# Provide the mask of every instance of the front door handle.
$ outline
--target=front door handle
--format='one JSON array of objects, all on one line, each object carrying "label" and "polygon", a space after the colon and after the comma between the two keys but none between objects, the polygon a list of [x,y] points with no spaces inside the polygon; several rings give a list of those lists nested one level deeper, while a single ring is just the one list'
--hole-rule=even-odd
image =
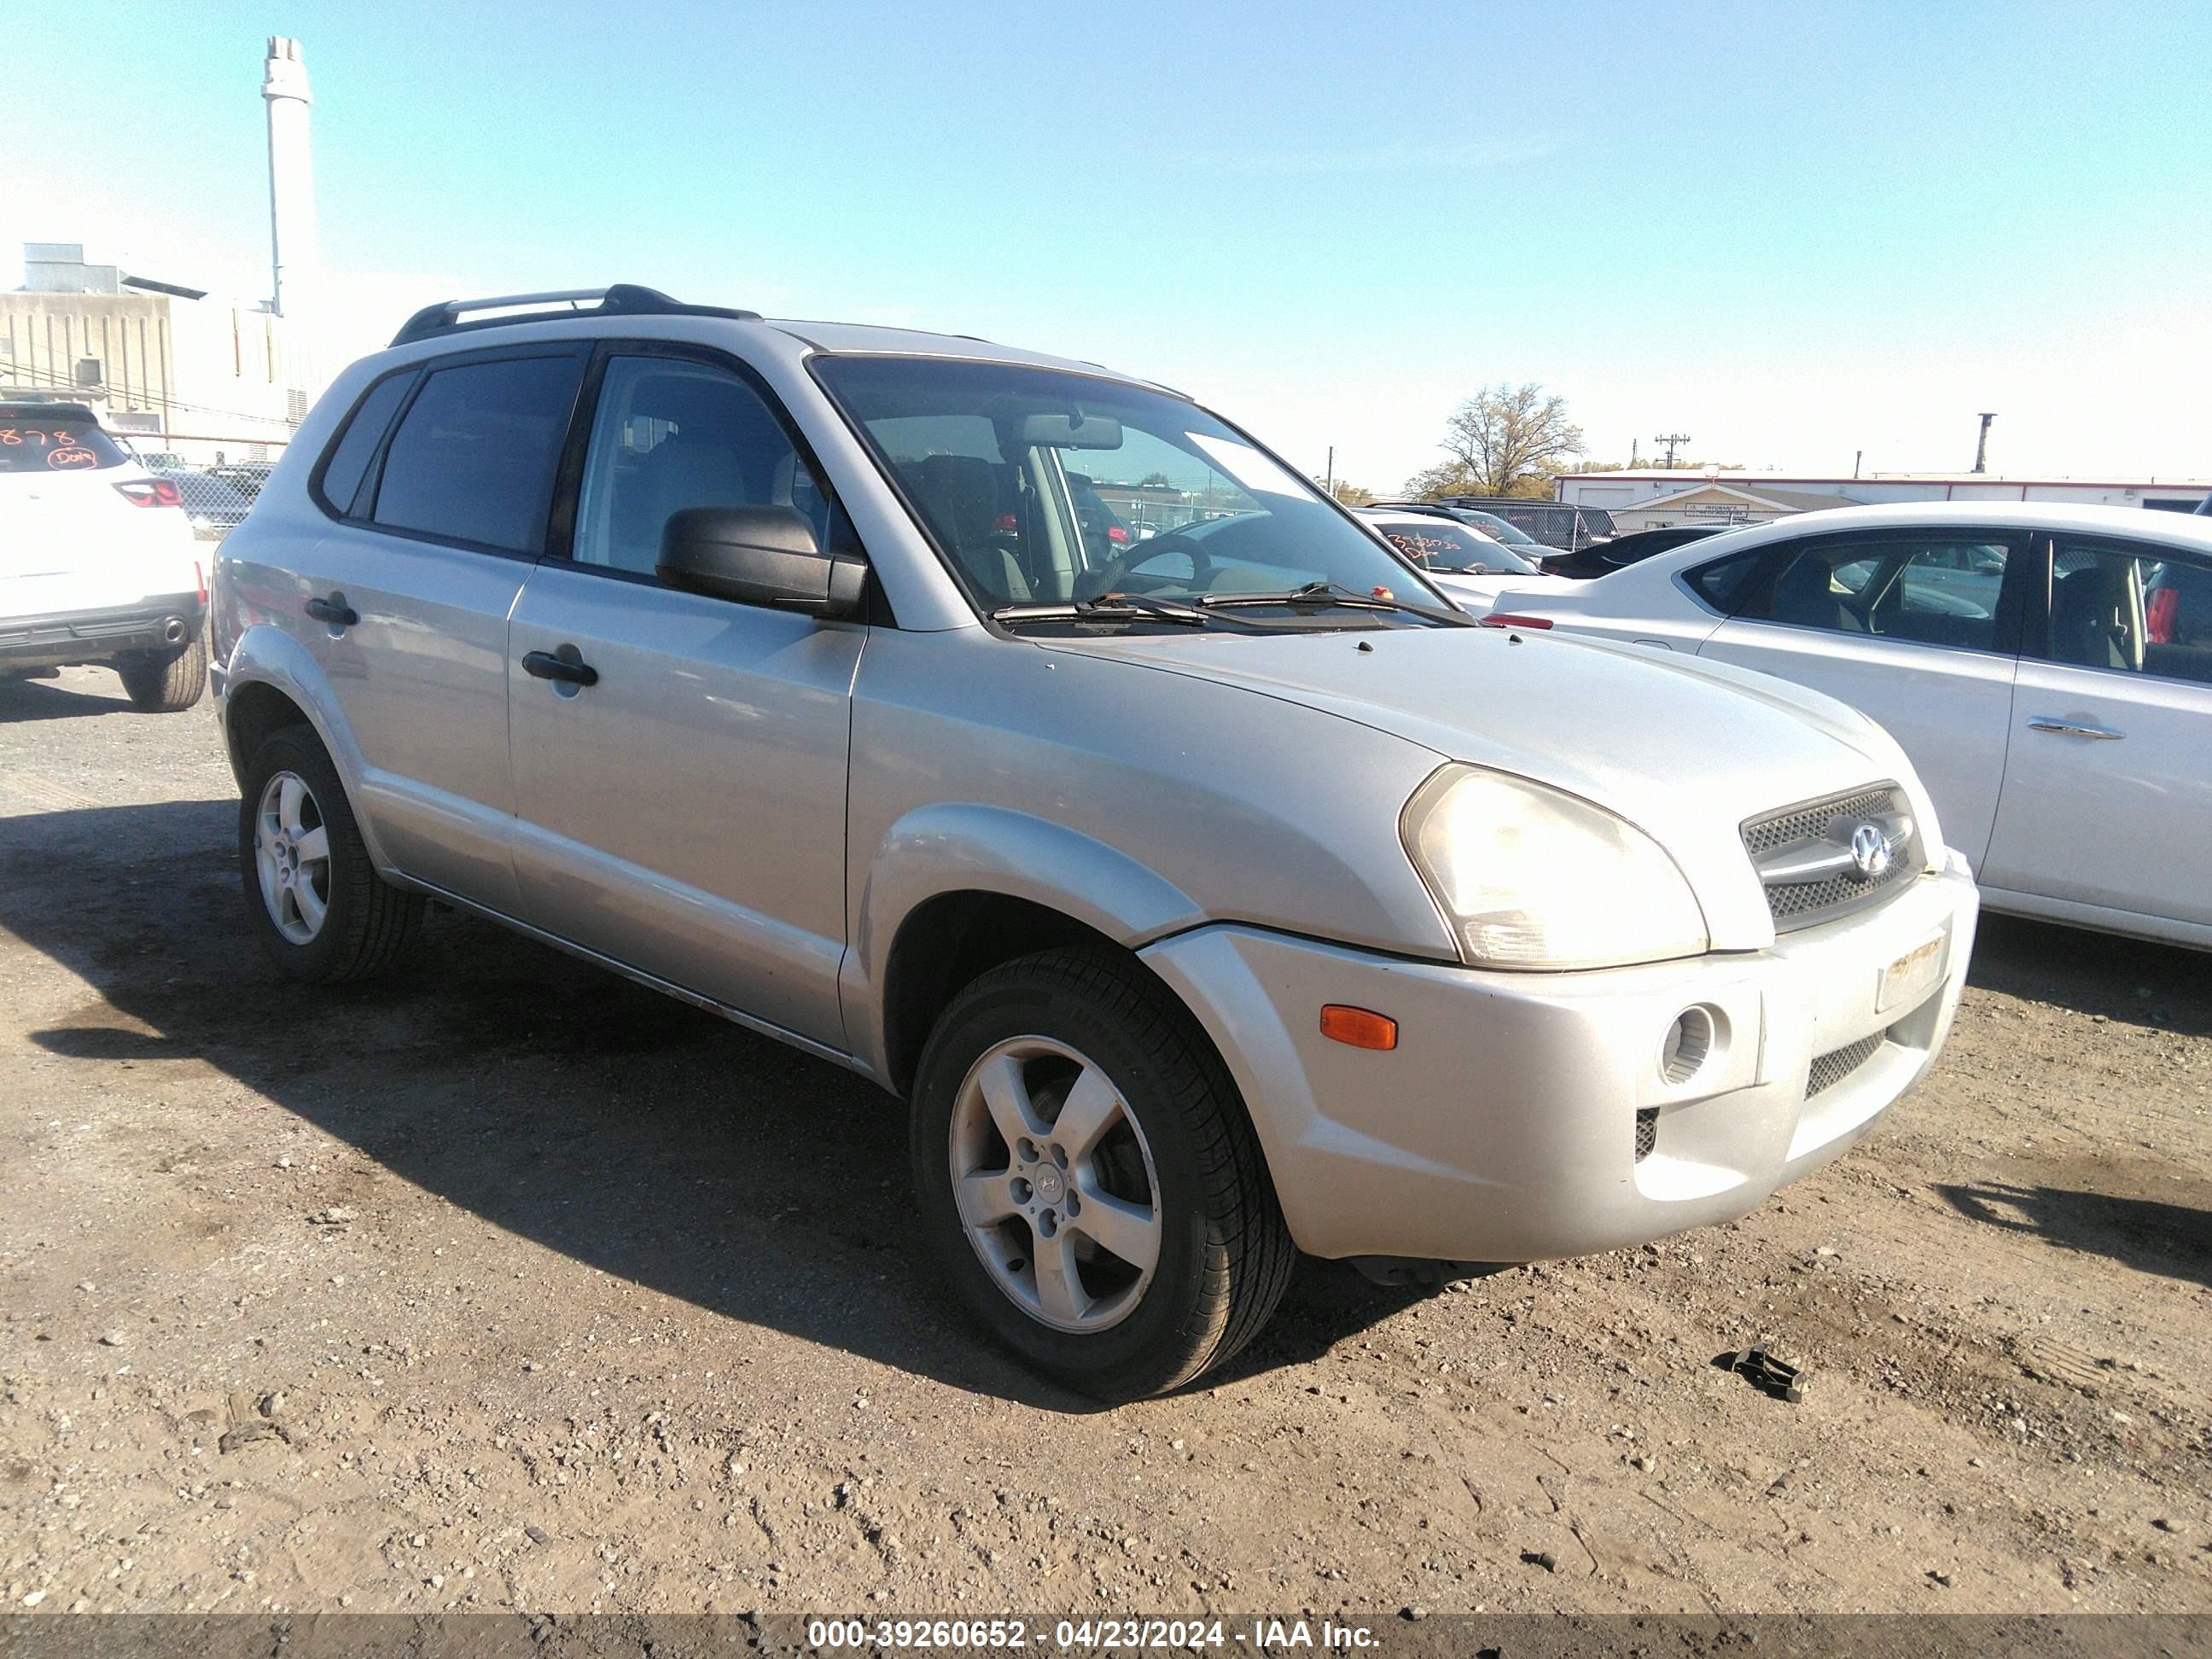
[{"label": "front door handle", "polygon": [[304,612],[311,617],[337,628],[349,627],[357,624],[360,619],[357,612],[343,602],[342,595],[334,595],[329,599],[312,598],[305,602]]},{"label": "front door handle", "polygon": [[562,650],[571,654],[567,656],[540,651],[531,651],[520,659],[525,672],[534,678],[585,687],[595,684],[599,678],[596,670],[576,658],[574,646],[565,646]]},{"label": "front door handle", "polygon": [[2118,730],[2098,725],[2082,723],[2055,716],[2031,716],[2027,722],[2029,730],[2101,740],[2115,740],[2124,738],[2124,733]]}]

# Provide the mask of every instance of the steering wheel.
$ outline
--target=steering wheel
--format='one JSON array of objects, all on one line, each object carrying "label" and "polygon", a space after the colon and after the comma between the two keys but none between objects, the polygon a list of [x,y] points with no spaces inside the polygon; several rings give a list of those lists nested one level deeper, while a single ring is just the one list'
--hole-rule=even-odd
[{"label": "steering wheel", "polygon": [[[1200,541],[1180,532],[1168,532],[1139,544],[1101,568],[1088,574],[1076,584],[1076,598],[1091,599],[1113,591],[1130,575],[1143,574],[1142,567],[1169,553],[1182,552],[1190,559],[1193,567],[1188,584],[1194,591],[1203,586],[1216,568],[1209,554]],[[1157,576],[1151,578],[1153,586],[1169,586],[1175,578]]]}]

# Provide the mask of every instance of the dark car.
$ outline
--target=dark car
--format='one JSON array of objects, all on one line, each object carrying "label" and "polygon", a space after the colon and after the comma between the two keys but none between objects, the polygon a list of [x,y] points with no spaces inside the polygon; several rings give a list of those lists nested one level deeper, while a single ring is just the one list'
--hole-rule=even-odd
[{"label": "dark car", "polygon": [[1632,532],[1572,553],[1553,554],[1540,560],[1540,567],[1547,574],[1580,579],[1595,579],[1661,552],[1740,526],[1721,524],[1672,526]]},{"label": "dark car", "polygon": [[223,481],[235,489],[250,502],[257,498],[271,469],[271,464],[219,464],[207,470],[207,477]]},{"label": "dark car", "polygon": [[1480,511],[1498,517],[1546,545],[1571,553],[1614,536],[1615,528],[1609,514],[1601,508],[1519,498],[1454,495],[1443,498],[1443,504]]}]

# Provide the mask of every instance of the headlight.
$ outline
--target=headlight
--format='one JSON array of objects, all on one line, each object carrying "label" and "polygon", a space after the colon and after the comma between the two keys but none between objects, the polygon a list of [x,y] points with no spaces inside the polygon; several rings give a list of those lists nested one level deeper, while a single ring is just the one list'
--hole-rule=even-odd
[{"label": "headlight", "polygon": [[1680,872],[1662,848],[1632,824],[1577,797],[1494,771],[1452,764],[1441,769],[1412,797],[1401,817],[1401,838],[1413,862],[1450,922],[1463,960],[1471,965],[1522,969],[1573,969],[1650,962],[1699,954],[1710,943],[1702,912]]}]

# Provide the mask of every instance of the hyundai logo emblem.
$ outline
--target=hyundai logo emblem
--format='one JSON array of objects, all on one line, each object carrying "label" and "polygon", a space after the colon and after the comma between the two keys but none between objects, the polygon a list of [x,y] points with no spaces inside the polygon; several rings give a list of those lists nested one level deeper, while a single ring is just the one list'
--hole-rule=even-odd
[{"label": "hyundai logo emblem", "polygon": [[1873,823],[1861,823],[1851,834],[1850,848],[1855,872],[1862,880],[1869,882],[1880,879],[1890,867],[1892,856],[1891,843],[1881,828]]}]

